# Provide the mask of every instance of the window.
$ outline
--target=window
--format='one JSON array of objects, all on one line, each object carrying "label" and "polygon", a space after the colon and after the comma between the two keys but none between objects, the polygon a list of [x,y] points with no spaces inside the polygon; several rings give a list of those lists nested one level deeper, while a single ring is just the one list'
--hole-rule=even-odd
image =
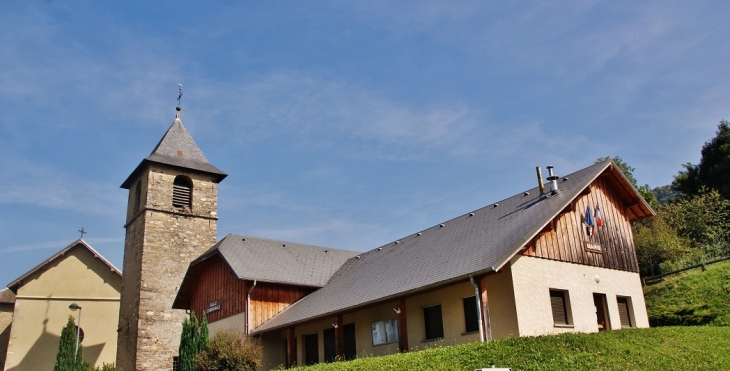
[{"label": "window", "polygon": [[476,296],[469,297],[463,298],[463,305],[465,325],[465,333],[469,333],[479,331],[479,316],[477,304],[477,300]]},{"label": "window", "polygon": [[173,356],[172,363],[172,369],[173,371],[177,371],[179,370],[178,365],[178,361],[179,357],[177,356]]},{"label": "window", "polygon": [[442,317],[442,313],[441,304],[423,308],[424,314],[426,340],[433,340],[443,338],[444,336]]},{"label": "window", "polygon": [[186,207],[191,209],[192,203],[192,184],[191,180],[187,177],[183,176],[178,176],[174,179],[173,188],[173,194],[172,203],[173,207],[180,208]]},{"label": "window", "polygon": [[371,326],[372,338],[372,344],[373,346],[398,342],[398,326],[396,317],[391,319],[383,320],[381,321],[373,322]]},{"label": "window", "polygon": [[631,328],[632,326],[631,318],[630,313],[631,303],[630,298],[626,297],[617,297],[618,310],[621,324],[622,328]]},{"label": "window", "polygon": [[567,291],[557,290],[550,290],[550,298],[552,310],[554,325],[559,326],[571,325],[571,320],[569,302],[569,297]]}]

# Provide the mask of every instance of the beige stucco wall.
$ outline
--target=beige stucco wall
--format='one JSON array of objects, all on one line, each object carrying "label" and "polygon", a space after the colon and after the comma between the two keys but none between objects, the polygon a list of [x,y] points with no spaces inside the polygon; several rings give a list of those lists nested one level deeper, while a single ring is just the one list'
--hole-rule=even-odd
[{"label": "beige stucco wall", "polygon": [[[517,256],[511,260],[511,272],[514,285],[515,305],[520,336],[530,336],[574,331],[581,332],[598,332],[593,293],[606,294],[610,329],[621,329],[616,296],[630,297],[633,309],[632,320],[636,327],[649,327],[641,282],[638,273],[628,272],[556,261],[526,256]],[[567,328],[554,326],[549,294],[549,289],[568,290],[570,312],[573,320],[572,327]]]},{"label": "beige stucco wall", "polygon": [[243,312],[208,324],[209,336],[212,338],[218,331],[226,329],[236,329],[245,334],[246,314],[247,313]]},{"label": "beige stucco wall", "polygon": [[78,311],[73,312],[68,308],[71,303],[76,303],[82,307],[81,327],[85,334],[82,344],[85,359],[101,366],[103,362],[110,363],[115,362],[117,317],[119,309],[119,292],[122,278],[83,247],[76,247],[27,279],[18,289],[5,369],[10,370],[53,370],[61,330],[66,324],[69,315],[78,316]]},{"label": "beige stucco wall", "polygon": [[5,363],[5,359],[7,352],[7,348],[9,340],[14,307],[14,303],[0,303],[0,370],[2,370]]}]

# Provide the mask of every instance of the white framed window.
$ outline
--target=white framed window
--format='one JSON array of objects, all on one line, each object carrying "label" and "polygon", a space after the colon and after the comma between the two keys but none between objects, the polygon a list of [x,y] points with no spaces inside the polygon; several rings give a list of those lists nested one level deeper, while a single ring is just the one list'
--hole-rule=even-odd
[{"label": "white framed window", "polygon": [[398,324],[396,318],[387,319],[371,323],[372,344],[373,346],[398,342]]}]

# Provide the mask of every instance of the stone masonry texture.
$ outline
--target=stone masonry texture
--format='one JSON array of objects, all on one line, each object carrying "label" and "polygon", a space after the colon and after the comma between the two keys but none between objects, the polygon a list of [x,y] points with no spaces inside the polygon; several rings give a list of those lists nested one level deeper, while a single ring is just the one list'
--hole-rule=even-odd
[{"label": "stone masonry texture", "polygon": [[[133,370],[171,370],[173,356],[177,356],[184,310],[172,310],[172,304],[190,262],[216,243],[217,203],[217,184],[209,174],[150,163],[147,170],[140,173],[141,192],[135,193],[136,179],[130,190],[127,218],[122,291],[118,332],[117,365],[126,371]],[[187,176],[193,183],[192,208],[176,208],[172,206],[172,191],[174,179],[179,175]],[[135,203],[139,203],[138,212],[134,213]],[[140,194],[140,200],[136,200],[136,194]]]}]

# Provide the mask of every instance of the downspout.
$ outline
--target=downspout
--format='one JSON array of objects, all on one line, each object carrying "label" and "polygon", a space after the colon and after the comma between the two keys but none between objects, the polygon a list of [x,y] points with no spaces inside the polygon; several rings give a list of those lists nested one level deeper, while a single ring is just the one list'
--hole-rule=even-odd
[{"label": "downspout", "polygon": [[477,284],[475,283],[472,275],[469,275],[470,282],[474,287],[475,294],[476,298],[477,311],[480,337],[480,342],[484,342],[484,331],[482,321],[482,312],[480,296],[480,292]]},{"label": "downspout", "polygon": [[258,280],[254,280],[251,289],[248,291],[246,301],[246,335],[248,335],[250,331],[250,297],[251,293],[256,286]]}]

